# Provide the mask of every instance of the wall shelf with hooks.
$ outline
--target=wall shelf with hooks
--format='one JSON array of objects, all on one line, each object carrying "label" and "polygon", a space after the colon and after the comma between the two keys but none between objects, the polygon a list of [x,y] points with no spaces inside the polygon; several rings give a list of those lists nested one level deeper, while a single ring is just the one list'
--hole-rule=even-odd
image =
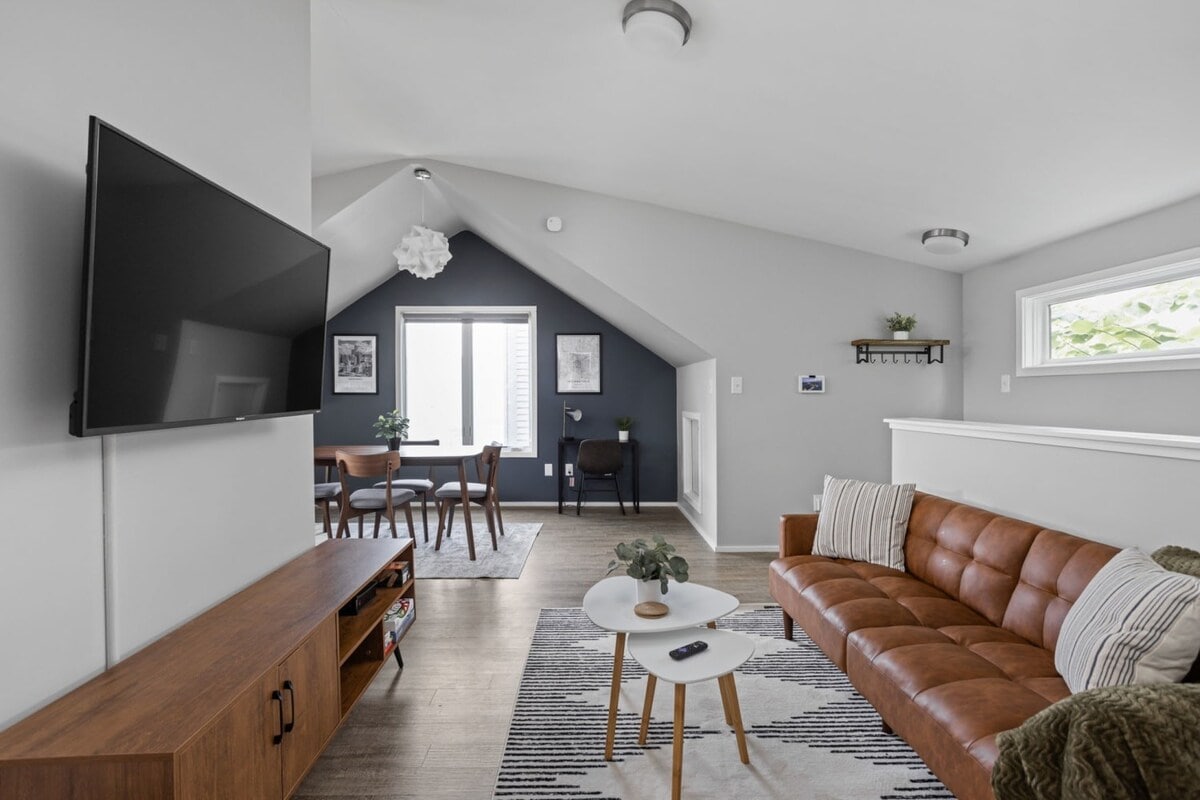
[{"label": "wall shelf with hooks", "polygon": [[944,347],[950,344],[949,340],[933,339],[909,339],[905,340],[887,339],[856,339],[850,343],[856,348],[856,363],[912,363],[921,364],[944,363]]}]

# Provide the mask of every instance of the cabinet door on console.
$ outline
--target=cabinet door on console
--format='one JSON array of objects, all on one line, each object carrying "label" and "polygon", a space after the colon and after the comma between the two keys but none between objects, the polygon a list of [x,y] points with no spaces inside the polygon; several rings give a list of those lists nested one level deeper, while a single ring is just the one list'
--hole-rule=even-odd
[{"label": "cabinet door on console", "polygon": [[273,669],[231,704],[217,721],[179,754],[177,800],[275,800],[282,797],[280,762],[280,745],[274,744],[274,737],[280,733],[279,702],[273,699],[273,694],[280,687]]},{"label": "cabinet door on console", "polygon": [[338,629],[336,616],[324,621],[306,641],[284,661],[279,670],[279,684],[283,690],[286,720],[293,727],[284,737],[282,755],[284,797],[290,795],[304,776],[339,723],[341,711],[338,653]]}]

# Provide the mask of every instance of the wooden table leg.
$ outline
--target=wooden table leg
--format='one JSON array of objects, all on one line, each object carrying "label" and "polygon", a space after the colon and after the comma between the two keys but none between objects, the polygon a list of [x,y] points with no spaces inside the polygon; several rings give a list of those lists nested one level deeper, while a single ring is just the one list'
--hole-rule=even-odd
[{"label": "wooden table leg", "polygon": [[685,684],[675,684],[675,693],[673,743],[672,780],[672,800],[681,800],[681,788],[683,745],[684,723]]},{"label": "wooden table leg", "polygon": [[476,561],[476,555],[471,516],[469,492],[465,466],[465,461],[460,461],[458,467],[459,478],[460,482],[463,519],[468,543],[469,560]]},{"label": "wooden table leg", "polygon": [[642,719],[638,741],[639,745],[645,745],[648,733],[648,729],[656,685],[656,676],[652,674],[648,674],[646,690],[644,702]]},{"label": "wooden table leg", "polygon": [[[718,679],[718,683],[726,724],[732,726],[733,720],[731,713],[728,691],[724,681]],[[707,623],[707,627],[711,629],[717,629],[716,621],[711,621]]]},{"label": "wooden table leg", "polygon": [[735,686],[733,672],[717,679],[727,686],[726,690],[730,700],[729,706],[733,717],[733,725],[737,741],[740,759],[743,764],[750,764],[741,714]]},{"label": "wooden table leg", "polygon": [[616,635],[609,708],[605,749],[605,760],[610,762],[613,758],[613,750],[615,738],[617,711],[619,700],[622,668],[626,636],[625,632],[618,632]]}]

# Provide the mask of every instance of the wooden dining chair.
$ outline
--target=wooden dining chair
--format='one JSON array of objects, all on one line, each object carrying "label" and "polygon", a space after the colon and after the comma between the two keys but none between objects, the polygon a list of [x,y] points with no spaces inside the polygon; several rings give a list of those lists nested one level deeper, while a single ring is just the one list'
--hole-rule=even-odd
[{"label": "wooden dining chair", "polygon": [[593,481],[612,481],[613,488],[600,491],[615,491],[622,515],[626,514],[620,491],[619,473],[623,467],[623,454],[618,440],[585,439],[580,443],[576,462],[577,498],[577,517],[580,513],[582,502],[587,490],[587,483],[589,478]]},{"label": "wooden dining chair", "polygon": [[315,506],[322,511],[323,519],[323,529],[327,538],[332,538],[332,524],[330,508],[331,504],[340,504],[342,488],[340,482],[330,482],[314,483],[314,498]]},{"label": "wooden dining chair", "polygon": [[[496,487],[501,459],[501,444],[492,444],[485,447],[477,465],[477,471],[482,478],[484,466],[488,469],[484,482],[468,482],[467,488],[470,501],[483,507],[493,545],[493,550],[498,550],[497,531],[504,536],[501,508]],[[438,527],[435,550],[440,549],[444,529],[448,538],[453,522],[454,507],[462,502],[462,488],[459,481],[445,483],[435,491],[435,496],[438,501]]]},{"label": "wooden dining chair", "polygon": [[[392,488],[407,489],[413,491],[421,500],[421,510],[424,532],[424,541],[429,542],[428,516],[427,501],[435,486],[433,479],[433,467],[430,467],[426,478],[398,478],[391,481]],[[407,447],[414,446],[440,446],[440,439],[431,439],[427,440],[403,440],[401,446]],[[378,482],[374,488],[382,488],[386,482]]]},{"label": "wooden dining chair", "polygon": [[[343,500],[340,507],[338,537],[349,536],[349,521],[357,517],[359,539],[363,534],[363,518],[373,512],[375,516],[374,535],[378,539],[381,516],[386,516],[390,523],[392,537],[396,539],[395,508],[403,506],[410,536],[415,540],[415,530],[412,516],[411,503],[416,493],[408,489],[395,489],[390,483],[400,465],[400,455],[394,451],[364,455],[358,455],[339,450],[336,457]],[[383,487],[364,488],[352,491],[348,479],[353,478],[384,478]]]}]

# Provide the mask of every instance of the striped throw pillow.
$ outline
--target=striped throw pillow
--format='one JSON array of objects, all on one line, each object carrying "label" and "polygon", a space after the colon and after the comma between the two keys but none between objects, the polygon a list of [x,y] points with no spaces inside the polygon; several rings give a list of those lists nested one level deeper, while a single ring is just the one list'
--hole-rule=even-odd
[{"label": "striped throw pillow", "polygon": [[816,555],[864,561],[901,570],[905,569],[904,544],[915,488],[914,484],[891,485],[836,478],[827,475],[812,553]]},{"label": "striped throw pillow", "polygon": [[1117,554],[1093,577],[1065,617],[1055,651],[1055,665],[1072,692],[1117,685],[1176,682],[1184,677],[1200,652],[1200,578],[1169,572],[1137,549],[1126,549]]}]

